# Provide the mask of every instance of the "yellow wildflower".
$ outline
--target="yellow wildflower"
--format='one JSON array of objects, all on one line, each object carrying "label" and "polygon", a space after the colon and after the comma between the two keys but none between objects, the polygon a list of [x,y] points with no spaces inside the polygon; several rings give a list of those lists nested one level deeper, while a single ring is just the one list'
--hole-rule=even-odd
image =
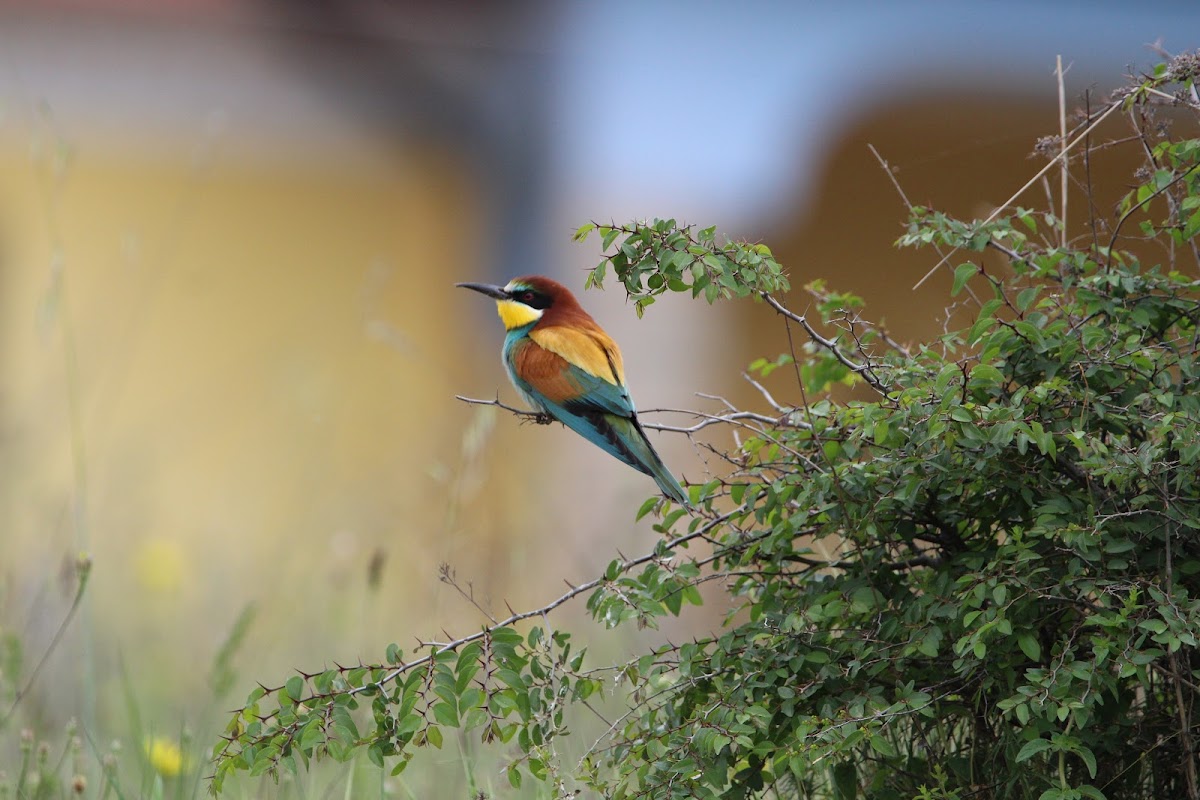
[{"label": "yellow wildflower", "polygon": [[152,767],[157,773],[165,778],[171,778],[177,776],[183,768],[184,758],[178,744],[174,741],[161,737],[154,737],[146,741],[145,746],[146,755]]},{"label": "yellow wildflower", "polygon": [[136,554],[135,566],[139,580],[143,586],[153,591],[166,592],[174,590],[181,584],[185,566],[185,557],[182,547],[175,541],[164,538],[155,538],[143,543]]}]

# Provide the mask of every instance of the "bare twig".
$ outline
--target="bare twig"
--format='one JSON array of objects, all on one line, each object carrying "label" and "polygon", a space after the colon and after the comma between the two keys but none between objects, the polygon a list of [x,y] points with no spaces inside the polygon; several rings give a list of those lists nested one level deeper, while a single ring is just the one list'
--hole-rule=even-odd
[{"label": "bare twig", "polygon": [[726,407],[729,411],[736,411],[738,410],[732,403],[722,396],[701,392],[696,392],[697,396],[702,398],[719,402]]},{"label": "bare twig", "polygon": [[884,171],[888,176],[897,192],[901,198],[906,207],[911,211],[913,205],[899,183],[889,163],[880,154],[873,144],[868,143],[867,147],[877,159]]},{"label": "bare twig", "polygon": [[781,414],[791,413],[792,410],[780,405],[773,397],[768,390],[755,380],[747,373],[742,372],[743,378],[759,391],[769,405]]},{"label": "bare twig", "polygon": [[1068,241],[1067,224],[1069,169],[1065,150],[1067,135],[1064,73],[1061,54],[1056,56],[1056,71],[1058,91],[1060,138],[1060,149],[1059,159],[1061,167],[1060,189],[1061,193],[1060,210],[1061,235],[1060,240],[1061,247],[1066,249]]},{"label": "bare twig", "polygon": [[[890,165],[872,144],[867,144],[868,148],[876,158],[889,178],[911,215],[913,205],[903,190]],[[965,285],[965,289],[967,293],[978,305],[983,306],[981,302],[969,285]],[[900,351],[907,357],[909,352],[890,340],[884,335],[884,340]],[[939,257],[943,255],[940,245],[934,242],[933,246]]]},{"label": "bare twig", "polygon": [[441,563],[438,568],[440,581],[453,587],[459,594],[476,608],[489,620],[494,624],[498,624],[496,617],[475,598],[473,583],[468,582],[465,590],[457,581],[453,568],[447,563]]},{"label": "bare twig", "polygon": [[767,425],[806,428],[811,427],[808,423],[788,418],[791,412],[782,417],[772,417],[750,411],[739,411],[716,415],[691,410],[677,409],[654,409],[650,411],[680,413],[698,417],[701,421],[694,425],[686,427],[644,422],[641,423],[644,428],[660,431],[679,433],[690,435],[710,426],[718,424],[732,424],[743,420],[757,422]]}]

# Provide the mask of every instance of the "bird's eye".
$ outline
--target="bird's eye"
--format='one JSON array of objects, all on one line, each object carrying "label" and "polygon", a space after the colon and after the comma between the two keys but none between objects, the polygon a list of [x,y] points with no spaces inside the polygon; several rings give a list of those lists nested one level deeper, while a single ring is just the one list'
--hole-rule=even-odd
[{"label": "bird's eye", "polygon": [[532,305],[535,299],[535,294],[531,291],[526,291],[521,294],[520,298],[523,303]]}]

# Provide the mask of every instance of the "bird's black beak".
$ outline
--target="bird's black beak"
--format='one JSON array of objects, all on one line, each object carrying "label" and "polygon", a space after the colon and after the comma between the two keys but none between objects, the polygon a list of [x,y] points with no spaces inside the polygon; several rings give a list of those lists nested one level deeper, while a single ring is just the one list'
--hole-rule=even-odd
[{"label": "bird's black beak", "polygon": [[478,283],[465,282],[461,283],[457,283],[455,287],[466,288],[481,293],[499,300],[507,299],[511,299],[511,294],[502,287],[494,285]]}]

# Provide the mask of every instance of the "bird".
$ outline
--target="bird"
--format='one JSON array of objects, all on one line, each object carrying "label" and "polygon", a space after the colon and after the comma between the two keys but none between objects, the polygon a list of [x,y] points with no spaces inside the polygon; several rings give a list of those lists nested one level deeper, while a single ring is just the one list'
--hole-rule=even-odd
[{"label": "bird", "polygon": [[582,307],[567,286],[544,276],[517,277],[504,286],[467,282],[455,284],[493,298],[506,333],[501,355],[509,378],[521,397],[536,411],[558,421],[624,463],[652,477],[665,496],[688,509],[692,506],[688,495],[657,454],[638,419],[636,409],[625,382],[623,359],[617,344]]}]

